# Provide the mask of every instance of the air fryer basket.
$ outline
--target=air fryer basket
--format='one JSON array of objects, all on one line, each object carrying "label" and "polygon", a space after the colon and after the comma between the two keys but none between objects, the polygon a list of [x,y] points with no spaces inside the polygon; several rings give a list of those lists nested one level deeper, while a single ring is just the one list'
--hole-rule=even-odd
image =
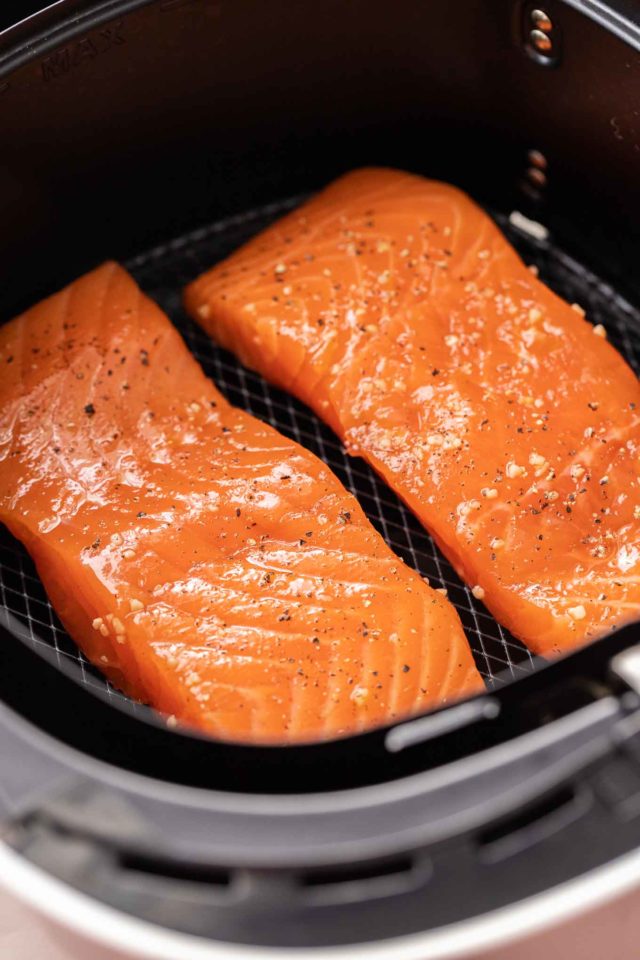
[{"label": "air fryer basket", "polygon": [[0,312],[6,318],[108,256],[120,259],[177,325],[197,359],[230,400],[312,449],[334,469],[395,551],[447,593],[458,609],[488,690],[486,697],[414,721],[331,743],[287,748],[236,747],[168,730],[152,712],[115,691],[82,656],[59,623],[26,552],[4,532],[0,536],[0,762],[3,766],[0,799],[10,842],[29,859],[109,904],[177,929],[239,942],[312,945],[364,941],[437,927],[512,902],[598,865],[639,845],[636,696],[628,669],[612,658],[640,640],[635,624],[553,665],[539,663],[472,598],[415,519],[360,460],[348,458],[335,437],[307,409],[239,365],[187,319],[180,305],[181,286],[340,171],[365,163],[387,163],[456,182],[476,196],[548,285],[604,326],[613,343],[640,374],[640,284],[637,279],[640,143],[640,26],[623,17],[623,2],[607,9],[583,0],[553,0],[544,6],[552,23],[550,50],[540,53],[531,37],[533,4],[519,0],[460,0],[454,16],[447,0],[324,0],[311,8],[294,0],[225,2],[210,0],[66,0],[0,38],[0,181],[2,290]]},{"label": "air fryer basket", "polygon": [[[215,347],[209,338],[184,314],[180,293],[185,284],[302,199],[294,196],[208,225],[131,258],[127,265],[146,292],[161,305],[181,331],[195,356],[230,401],[266,421],[322,457],[359,499],[370,519],[394,550],[437,587],[444,588],[460,614],[479,669],[489,685],[509,680],[534,667],[533,659],[525,647],[500,626],[458,577],[410,512],[363,461],[348,457],[335,435],[299,402],[268,385],[262,378],[243,368],[233,356]],[[521,229],[511,226],[504,214],[496,213],[497,219],[528,264],[538,267],[541,278],[566,299],[583,305],[591,322],[605,324],[610,339],[640,375],[640,312],[596,275],[561,250],[552,240],[537,240]],[[25,625],[27,641],[37,649],[48,646],[83,683],[106,692],[109,697],[124,699],[80,653],[56,617],[25,550],[4,532],[0,541],[1,582],[0,588],[3,605]],[[139,706],[130,703],[130,710],[143,714]]]}]

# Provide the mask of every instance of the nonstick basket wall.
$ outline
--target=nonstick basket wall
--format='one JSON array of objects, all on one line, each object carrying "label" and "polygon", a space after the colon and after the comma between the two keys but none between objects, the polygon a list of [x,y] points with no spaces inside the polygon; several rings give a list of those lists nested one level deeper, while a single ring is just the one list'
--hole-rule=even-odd
[{"label": "nonstick basket wall", "polygon": [[[372,522],[396,553],[437,587],[445,590],[458,610],[478,666],[489,685],[504,682],[534,668],[534,661],[525,647],[508,633],[471,594],[410,512],[362,460],[349,457],[333,433],[311,411],[287,395],[269,386],[263,379],[242,367],[229,353],[218,348],[185,314],[181,306],[181,288],[201,271],[230,253],[248,238],[302,199],[293,197],[251,210],[212,224],[131,258],[127,265],[146,292],[160,304],[180,330],[196,358],[230,401],[269,423],[322,458],[358,498]],[[82,683],[114,698],[141,716],[147,712],[112,688],[99,672],[83,657],[58,620],[26,551],[4,531],[0,539],[0,589],[3,606],[21,623],[20,637],[38,652],[52,658]],[[612,341],[636,371],[640,373],[640,314],[610,287],[548,239],[535,239],[526,227],[513,227],[505,213],[494,214],[523,257],[558,294],[584,307],[591,322],[604,324]]]}]

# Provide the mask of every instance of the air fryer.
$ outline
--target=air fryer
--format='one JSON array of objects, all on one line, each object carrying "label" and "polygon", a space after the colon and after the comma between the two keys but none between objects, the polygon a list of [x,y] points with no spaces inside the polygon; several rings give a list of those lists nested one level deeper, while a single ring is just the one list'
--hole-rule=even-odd
[{"label": "air fryer", "polygon": [[437,586],[445,587],[461,618],[487,688],[485,695],[411,720],[340,740],[288,747],[233,745],[169,728],[147,707],[127,699],[84,659],[56,617],[26,551],[4,531],[0,538],[0,812],[5,862],[22,864],[122,916],[201,944],[302,951],[395,948],[411,936],[430,957],[429,939],[515,908],[626,862],[640,875],[640,631],[634,623],[554,663],[535,659],[475,600],[414,518],[362,461],[348,457],[334,435],[306,409],[217,348],[183,313],[179,293],[186,282],[338,174],[359,165],[384,164],[455,182],[481,203],[546,283],[606,327],[613,343],[635,370],[640,372],[640,189],[640,8],[632,2],[473,0],[319,0],[315,3],[211,0],[61,1],[0,34],[0,264],[0,313],[6,319],[108,257],[120,260],[174,321],[205,370],[229,399],[314,451],[337,473],[396,552]]}]

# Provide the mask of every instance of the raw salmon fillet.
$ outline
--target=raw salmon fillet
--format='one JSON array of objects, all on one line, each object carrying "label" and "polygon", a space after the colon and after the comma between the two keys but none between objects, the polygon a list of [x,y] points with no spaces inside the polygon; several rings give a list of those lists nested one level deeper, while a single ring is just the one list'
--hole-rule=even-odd
[{"label": "raw salmon fillet", "polygon": [[635,375],[595,327],[535,278],[488,216],[463,193],[448,185],[388,169],[364,169],[349,173],[187,287],[187,308],[215,338],[278,386],[297,395],[336,431],[352,454],[364,457],[416,514],[460,574],[500,621],[539,654],[565,652],[640,613],[639,385]]},{"label": "raw salmon fillet", "polygon": [[246,413],[230,406],[206,377],[167,318],[119,266],[107,263],[6,325],[0,332],[0,518],[29,550],[56,611],[81,649],[117,686],[177,720],[225,739],[281,743],[352,733],[477,691],[483,687],[454,608],[393,554],[334,475],[315,456]]}]

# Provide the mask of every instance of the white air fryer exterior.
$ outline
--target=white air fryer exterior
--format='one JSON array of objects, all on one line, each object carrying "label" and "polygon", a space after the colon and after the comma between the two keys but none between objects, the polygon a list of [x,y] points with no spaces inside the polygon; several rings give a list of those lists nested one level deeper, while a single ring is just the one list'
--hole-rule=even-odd
[{"label": "white air fryer exterior", "polygon": [[574,882],[565,884],[513,907],[437,931],[390,940],[382,943],[320,949],[269,949],[209,942],[146,923],[98,904],[35,867],[0,842],[0,947],[3,960],[605,960],[637,960],[640,937],[640,851],[636,851]]}]

